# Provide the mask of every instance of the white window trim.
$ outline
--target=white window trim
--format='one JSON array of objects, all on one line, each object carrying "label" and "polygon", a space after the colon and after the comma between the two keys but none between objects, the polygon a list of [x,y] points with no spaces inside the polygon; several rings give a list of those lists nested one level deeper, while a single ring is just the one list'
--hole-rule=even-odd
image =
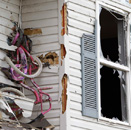
[{"label": "white window trim", "polygon": [[[130,84],[131,79],[130,62],[130,51],[131,50],[127,49],[127,55],[128,61],[127,65],[128,67],[121,65],[117,64],[119,65],[114,64],[111,62],[109,62],[110,67],[116,68],[117,66],[117,70],[119,68],[121,70],[127,71],[126,79],[127,85],[127,113],[128,123],[120,121],[109,119],[101,116],[101,107],[100,90],[100,69],[97,70],[98,78],[98,118],[101,120],[109,121],[109,122],[121,124],[127,125],[131,125],[131,109],[130,111],[131,105],[131,95],[130,97],[131,93],[131,82]],[[115,5],[113,8],[113,5],[109,5],[108,3],[108,5],[105,3],[97,0],[96,5],[96,33],[97,37],[96,35],[97,47],[97,54],[98,58],[97,63],[99,69],[100,67],[100,63],[107,64],[107,61],[105,60],[100,59],[100,26],[99,19],[100,11],[100,7],[103,7],[111,9],[118,12],[123,15],[126,15],[128,11],[130,13],[128,9],[127,10],[125,9],[124,11],[115,7]],[[127,39],[127,48],[130,48],[129,28],[129,23],[131,23],[131,22],[128,22]]]}]

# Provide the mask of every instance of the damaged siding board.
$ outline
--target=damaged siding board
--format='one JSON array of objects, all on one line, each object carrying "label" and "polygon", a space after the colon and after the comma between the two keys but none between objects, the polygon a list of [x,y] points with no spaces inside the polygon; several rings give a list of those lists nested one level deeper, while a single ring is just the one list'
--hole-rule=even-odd
[{"label": "damaged siding board", "polygon": [[[23,29],[27,29],[34,30],[40,29],[42,31],[38,34],[29,35],[29,36],[33,42],[32,53],[32,54],[36,56],[39,56],[43,59],[40,59],[45,61],[46,57],[48,59],[47,60],[51,62],[50,69],[47,67],[45,67],[39,77],[35,78],[35,80],[41,88],[46,87],[53,87],[53,89],[48,90],[44,90],[44,92],[46,92],[51,96],[52,100],[52,110],[48,113],[45,116],[48,121],[53,125],[55,125],[55,129],[53,130],[57,130],[59,129],[60,121],[59,117],[60,109],[60,105],[58,101],[58,96],[59,78],[58,74],[59,60],[60,48],[58,34],[58,0],[23,0],[22,13],[22,25]],[[40,113],[40,105],[35,105],[33,114],[35,117],[35,115]],[[32,93],[27,90],[25,90],[25,94],[30,98],[35,99],[34,95]],[[48,109],[48,102],[43,104],[43,106],[44,110]],[[56,56],[54,57],[52,55],[49,55],[52,54]],[[29,85],[33,85],[30,82]]]},{"label": "damaged siding board", "polygon": [[[19,22],[18,21],[19,5],[19,0],[14,0],[10,1],[4,0],[0,0],[1,4],[0,5],[0,48],[3,48],[9,50],[13,50],[16,48],[12,46],[9,46],[7,43],[7,36],[12,32],[11,28],[13,27],[13,23],[11,21]],[[12,86],[16,86],[16,84],[11,81],[1,72],[0,75],[0,83],[2,83],[7,84]],[[6,52],[1,50],[0,51],[0,68],[3,67],[8,67],[8,64],[4,61],[4,57],[6,54]]]}]

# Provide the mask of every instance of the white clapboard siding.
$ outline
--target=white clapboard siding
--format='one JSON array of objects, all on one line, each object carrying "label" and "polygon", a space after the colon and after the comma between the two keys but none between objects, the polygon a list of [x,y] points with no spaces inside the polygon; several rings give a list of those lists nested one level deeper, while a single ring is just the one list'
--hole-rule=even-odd
[{"label": "white clapboard siding", "polygon": [[[39,45],[33,46],[32,51],[35,53],[41,52],[41,54],[44,50],[44,52],[50,51],[53,51],[54,53],[54,48],[56,50],[60,49],[60,47],[58,43],[50,43],[43,45]],[[43,46],[43,49],[42,48]]]},{"label": "white clapboard siding", "polygon": [[[85,123],[83,119],[81,114],[82,114],[82,104],[81,106],[82,100],[82,92],[81,69],[81,40],[80,38],[82,37],[83,33],[90,34],[94,32],[95,14],[95,3],[91,1],[87,0],[81,0],[83,1],[75,0],[69,0],[67,8],[68,10],[68,25],[69,43],[69,67],[70,91],[70,110],[71,116],[70,114],[71,120],[71,130],[94,130],[89,128],[91,127],[86,127],[81,123]],[[77,117],[72,115],[77,111],[80,113]],[[77,124],[80,121],[79,125],[74,123],[75,122],[75,120]]]},{"label": "white clapboard siding", "polygon": [[0,17],[3,17],[9,20],[15,21],[18,22],[18,14],[14,13],[4,9],[0,8]]},{"label": "white clapboard siding", "polygon": [[[69,49],[69,80],[70,86],[69,90],[70,96],[70,123],[71,127],[70,130],[121,130],[125,129],[126,130],[131,129],[129,126],[120,125],[120,126],[117,124],[111,125],[109,122],[103,121],[98,122],[96,119],[90,118],[82,115],[82,94],[81,65],[81,38],[84,32],[86,34],[91,34],[95,32],[94,28],[95,24],[95,14],[96,10],[95,8],[96,4],[95,1],[97,0],[68,0],[67,6],[68,18],[68,29]],[[116,4],[115,2],[115,7],[122,9],[127,8],[123,6],[122,7],[122,2],[119,6],[120,0],[118,0],[119,2]],[[109,3],[108,2],[113,5],[112,1],[118,2],[115,0],[109,0],[105,2]],[[100,1],[105,1],[103,0],[102,0]]]},{"label": "white clapboard siding", "polygon": [[[14,26],[12,21],[18,22],[19,8],[19,0],[0,0],[0,68],[3,67],[8,68],[9,66],[4,59],[4,58],[6,55],[5,49],[6,50],[8,50],[15,51],[16,47],[14,46],[9,46],[7,43],[7,36],[9,36],[12,31],[11,28]],[[0,74],[0,83],[2,83],[13,86],[19,86],[15,84],[15,83],[8,79],[7,78],[1,71]]]},{"label": "white clapboard siding", "polygon": [[9,19],[6,19],[2,17],[1,16],[0,25],[6,26],[4,27],[12,28],[14,24],[13,25],[13,21],[12,23]]},{"label": "white clapboard siding", "polygon": [[43,12],[39,11],[41,12],[35,12],[30,14],[30,13],[23,14],[22,16],[22,20],[25,21],[30,21],[36,19],[34,20],[46,19],[51,18],[55,18],[59,16],[57,16],[58,14],[56,9],[53,10],[48,10]]},{"label": "white clapboard siding", "polygon": [[69,26],[68,29],[68,33],[71,35],[79,37],[79,38],[82,37],[83,33],[90,34],[92,33],[87,30],[85,32],[84,30],[80,30],[80,29]]},{"label": "white clapboard siding", "polygon": [[[33,43],[32,51],[32,55],[38,56],[39,55],[43,54],[43,56],[49,52],[56,52],[59,57],[60,51],[60,47],[58,35],[58,0],[23,0],[22,7],[22,25],[23,29],[29,28],[36,29],[34,28],[39,28],[42,30],[42,34],[35,35],[29,36],[31,39]],[[51,96],[52,100],[52,110],[46,114],[45,113],[45,117],[49,122],[50,123],[55,126],[55,130],[61,130],[59,129],[60,123],[60,104],[58,100],[59,94],[59,65],[52,65],[50,66],[51,70],[47,67],[43,68],[42,72],[36,79],[35,77],[35,81],[41,88],[46,87],[52,87],[52,89],[47,90],[43,90],[43,92],[47,93]],[[32,118],[40,114],[40,104],[34,106],[33,111],[33,117],[30,118]],[[28,98],[30,98],[35,99],[34,94],[30,91],[25,89],[24,92]],[[43,102],[43,106],[44,110],[47,110],[49,106],[48,102],[44,103]],[[29,80],[28,82],[27,80],[29,86],[33,86],[32,85]]]},{"label": "white clapboard siding", "polygon": [[68,17],[74,19],[78,21],[83,21],[81,22],[87,23],[93,25],[94,25],[95,19],[96,18],[89,17],[89,16],[78,13],[75,12],[71,10],[68,10]]},{"label": "white clapboard siding", "polygon": [[1,26],[0,31],[0,33],[5,35],[9,36],[12,31],[11,29],[4,26]]},{"label": "white clapboard siding", "polygon": [[16,14],[19,12],[19,6],[15,5],[5,2],[2,0],[0,0],[0,8],[13,12]]},{"label": "white clapboard siding", "polygon": [[33,44],[34,45],[41,45],[42,44],[43,45],[45,43],[51,43],[58,42],[58,35],[56,34],[57,35],[52,35],[42,36],[38,36],[34,38],[32,38]]},{"label": "white clapboard siding", "polygon": [[69,26],[82,30],[87,31],[93,33],[94,29],[94,27],[88,24],[82,23],[84,22],[77,21],[73,19],[69,18],[68,21]]},{"label": "white clapboard siding", "polygon": [[70,2],[77,4],[81,6],[95,10],[95,3],[91,1],[87,0],[89,1],[85,0],[80,0],[82,1],[78,0],[67,0]]},{"label": "white clapboard siding", "polygon": [[[91,1],[87,0],[81,0],[83,1],[75,0],[69,0],[67,8],[68,8],[68,25],[69,43],[69,67],[70,91],[70,108],[71,126],[71,130],[94,130],[89,128],[91,127],[86,127],[81,123],[84,123],[85,122],[83,118],[81,118],[82,116],[82,104],[81,106],[82,100],[82,90],[81,71],[81,40],[80,38],[82,37],[83,33],[90,34],[94,32],[95,14],[95,3]],[[77,110],[78,113],[80,113],[79,115],[73,116]],[[76,123],[80,121],[80,123],[78,124],[73,123],[76,121]],[[75,117],[77,116],[77,118]]]},{"label": "white clapboard siding", "polygon": [[20,5],[20,1],[18,0],[2,0],[5,2],[13,4],[11,5],[15,5],[19,6]]},{"label": "white clapboard siding", "polygon": [[80,13],[84,15],[87,15],[91,17],[95,18],[95,10],[91,9],[90,9],[86,7],[81,6],[81,5],[70,2],[69,1],[67,9],[68,8],[70,10],[72,10],[76,12]]},{"label": "white clapboard siding", "polygon": [[51,18],[53,19],[48,19],[38,20],[37,22],[35,21],[23,22],[22,27],[25,28],[36,28],[47,27],[54,26],[58,25],[58,18]]},{"label": "white clapboard siding", "polygon": [[28,8],[28,5],[33,5],[40,4],[48,2],[52,2],[53,1],[57,2],[57,0],[36,0],[38,1],[34,0],[23,0],[23,5],[27,6]]},{"label": "white clapboard siding", "polygon": [[73,51],[77,53],[81,53],[81,47],[78,45],[70,42],[69,48],[71,52],[72,51]]},{"label": "white clapboard siding", "polygon": [[[37,4],[39,3],[32,5],[28,5],[28,8],[27,6],[23,6],[22,10],[23,16],[25,16],[23,15],[29,12],[34,13],[32,12],[40,11],[44,11],[57,9],[57,2],[55,1],[51,1],[49,2],[45,2],[41,3]],[[37,2],[38,2],[38,1],[37,0]]]}]

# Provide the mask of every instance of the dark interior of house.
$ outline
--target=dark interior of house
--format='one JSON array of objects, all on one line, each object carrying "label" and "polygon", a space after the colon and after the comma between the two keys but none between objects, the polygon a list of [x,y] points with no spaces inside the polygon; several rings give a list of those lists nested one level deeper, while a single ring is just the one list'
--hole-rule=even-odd
[{"label": "dark interior of house", "polygon": [[[111,118],[116,118],[121,121],[124,121],[126,117],[126,107],[123,108],[122,106],[126,106],[126,97],[123,93],[122,84],[122,77],[117,69],[110,68],[102,65],[102,66],[100,70],[101,80],[100,78],[101,92],[101,110],[102,116],[108,118],[113,119]],[[118,19],[116,18],[123,18],[123,16],[113,12],[109,12],[109,11],[103,8],[102,9],[100,15],[100,23],[101,31],[100,35],[101,41],[101,49],[103,56],[105,59],[113,62],[117,62],[121,64],[121,60],[125,61],[120,57],[122,56],[124,51],[120,51],[119,48],[120,45],[118,41],[121,39],[118,39]],[[123,48],[122,48],[123,50],[125,49]]]}]

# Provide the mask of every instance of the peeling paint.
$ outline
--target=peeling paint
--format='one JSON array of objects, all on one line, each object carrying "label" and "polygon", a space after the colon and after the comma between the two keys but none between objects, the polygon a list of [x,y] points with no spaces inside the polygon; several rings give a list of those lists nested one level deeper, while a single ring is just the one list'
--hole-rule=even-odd
[{"label": "peeling paint", "polygon": [[63,86],[62,95],[62,113],[63,115],[66,110],[67,100],[67,74],[64,74],[63,78],[62,79],[62,88]]},{"label": "peeling paint", "polygon": [[24,29],[24,34],[27,35],[35,35],[42,34],[42,30],[40,29],[36,29],[26,28],[28,29]]},{"label": "peeling paint", "polygon": [[65,58],[66,54],[66,50],[64,44],[61,44],[61,66],[62,64],[62,60]]},{"label": "peeling paint", "polygon": [[57,53],[53,52],[51,52],[47,53],[43,58],[43,54],[37,57],[41,60],[42,63],[47,63],[47,62],[51,65],[59,64],[59,57]]},{"label": "peeling paint", "polygon": [[65,3],[62,8],[61,12],[62,20],[62,27],[63,27],[61,31],[61,32],[62,37],[63,35],[67,34],[67,7],[66,3]]}]

